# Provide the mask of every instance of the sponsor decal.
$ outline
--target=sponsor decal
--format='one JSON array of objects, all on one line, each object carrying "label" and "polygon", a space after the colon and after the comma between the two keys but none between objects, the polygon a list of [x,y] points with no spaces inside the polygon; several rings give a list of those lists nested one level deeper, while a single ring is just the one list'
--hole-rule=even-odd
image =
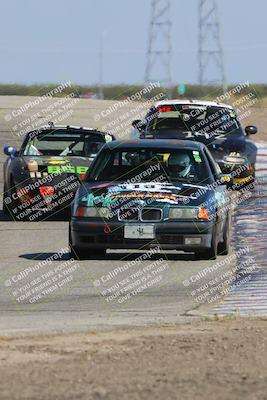
[{"label": "sponsor decal", "polygon": [[81,166],[63,165],[49,165],[47,169],[49,174],[52,173],[59,173],[57,174],[64,173],[75,173],[79,175],[86,173],[89,167],[85,166]]},{"label": "sponsor decal", "polygon": [[199,151],[193,151],[193,156],[196,162],[201,163],[202,161],[202,160],[200,156]]},{"label": "sponsor decal", "polygon": [[241,178],[234,178],[234,183],[246,183],[253,179],[253,177],[251,176],[247,176],[249,177]]},{"label": "sponsor decal", "polygon": [[[87,194],[82,198],[82,202],[85,202],[88,207],[97,206],[97,205],[105,207],[111,208],[114,203],[118,202],[118,199],[122,199],[122,201],[129,199],[144,200],[146,205],[146,200],[149,201],[173,204],[177,204],[186,200],[192,199],[196,199],[196,197],[192,195],[191,196],[183,194],[175,193],[180,191],[181,187],[177,187],[170,184],[166,185],[156,184],[143,183],[139,184],[123,184],[120,186],[107,187],[108,193],[100,195],[95,195],[92,193]],[[100,185],[96,187],[102,187],[107,185]]]},{"label": "sponsor decal", "polygon": [[63,165],[70,162],[69,160],[52,160],[48,161],[50,163],[48,164],[55,165]]},{"label": "sponsor decal", "polygon": [[116,202],[116,199],[114,199],[108,194],[104,195],[96,196],[91,193],[82,198],[82,202],[85,202],[88,208],[96,205],[102,204],[103,207],[106,207],[110,208],[113,203]]},{"label": "sponsor decal", "polygon": [[161,193],[142,193],[135,192],[131,193],[124,193],[112,194],[111,197],[114,198],[147,198],[164,199],[177,200],[177,195],[173,194]]}]

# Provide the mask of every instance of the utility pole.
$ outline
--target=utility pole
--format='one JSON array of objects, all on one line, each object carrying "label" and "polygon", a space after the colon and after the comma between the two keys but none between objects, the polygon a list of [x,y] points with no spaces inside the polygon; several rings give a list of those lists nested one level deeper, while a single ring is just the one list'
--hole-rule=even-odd
[{"label": "utility pole", "polygon": [[147,54],[147,59],[145,75],[145,83],[159,81],[161,85],[169,91],[172,83],[171,74],[171,59],[172,55],[171,38],[171,29],[170,6],[170,0],[151,0],[151,15],[149,31],[149,38]]},{"label": "utility pole", "polygon": [[103,85],[103,50],[104,36],[106,31],[103,31],[101,34],[100,38],[99,57],[99,75],[98,94],[98,99],[102,100],[103,98],[104,100]]},{"label": "utility pole", "polygon": [[199,48],[198,52],[199,64],[199,83],[202,85],[208,84],[220,85],[223,87],[224,93],[227,89],[226,77],[225,72],[223,50],[222,46],[218,10],[217,0],[199,0]]}]

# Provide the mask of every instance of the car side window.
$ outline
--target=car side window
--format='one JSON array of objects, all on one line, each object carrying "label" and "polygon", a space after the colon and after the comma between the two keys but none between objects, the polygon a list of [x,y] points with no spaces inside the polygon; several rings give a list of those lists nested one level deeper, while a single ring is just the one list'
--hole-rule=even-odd
[{"label": "car side window", "polygon": [[215,178],[216,179],[222,172],[218,163],[214,160],[212,155],[208,149],[206,147],[204,150],[205,155],[206,154],[209,164],[210,167],[213,174]]}]

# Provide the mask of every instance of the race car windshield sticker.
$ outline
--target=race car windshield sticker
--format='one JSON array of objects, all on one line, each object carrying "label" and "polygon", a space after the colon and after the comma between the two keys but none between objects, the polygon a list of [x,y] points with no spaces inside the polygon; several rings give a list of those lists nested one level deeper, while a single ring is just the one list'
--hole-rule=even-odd
[{"label": "race car windshield sticker", "polygon": [[49,160],[49,162],[48,160],[49,164],[54,165],[63,165],[70,162],[69,160]]},{"label": "race car windshield sticker", "polygon": [[[183,189],[180,187],[169,184],[163,185],[158,183],[152,184],[142,183],[140,184],[123,184],[119,186],[115,186],[108,189],[110,194],[113,199],[119,199],[117,198],[125,199],[130,198],[141,199],[145,200],[148,199],[152,199],[156,202],[166,202],[172,204],[176,204],[181,201],[190,196],[178,193]],[[194,199],[194,196],[190,195],[191,199]]]},{"label": "race car windshield sticker", "polygon": [[162,193],[172,193],[173,190],[177,191],[177,192],[181,190],[181,188],[168,183],[168,184],[163,185],[162,183],[145,183],[141,182],[139,183],[128,183],[117,186],[112,187],[108,189],[110,193],[115,194],[119,194],[125,192],[130,192],[136,191],[141,192],[143,191],[153,193],[151,192]]},{"label": "race car windshield sticker", "polygon": [[167,112],[159,112],[158,117],[161,118],[178,118],[180,116],[180,112],[178,111],[171,111]]},{"label": "race car windshield sticker", "polygon": [[199,105],[201,106],[193,105],[184,105],[183,104],[182,109],[191,109],[203,111],[203,112],[207,110],[207,106],[205,106]]},{"label": "race car windshield sticker", "polygon": [[201,163],[202,161],[201,157],[200,156],[199,151],[193,151],[193,155],[196,162]]},{"label": "race car windshield sticker", "polygon": [[81,166],[63,165],[49,165],[47,169],[49,174],[52,173],[71,173],[82,174],[86,173],[89,167],[85,166]]}]

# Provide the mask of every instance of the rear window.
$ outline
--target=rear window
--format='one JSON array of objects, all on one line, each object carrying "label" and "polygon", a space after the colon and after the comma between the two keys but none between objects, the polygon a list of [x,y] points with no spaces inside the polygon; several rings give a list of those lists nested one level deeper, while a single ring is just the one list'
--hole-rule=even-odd
[{"label": "rear window", "polygon": [[221,107],[194,105],[166,105],[158,107],[154,119],[150,121],[149,129],[154,130],[177,130],[194,133],[197,135],[202,135],[208,137],[215,134],[229,134],[241,129],[236,113],[233,109]]}]

